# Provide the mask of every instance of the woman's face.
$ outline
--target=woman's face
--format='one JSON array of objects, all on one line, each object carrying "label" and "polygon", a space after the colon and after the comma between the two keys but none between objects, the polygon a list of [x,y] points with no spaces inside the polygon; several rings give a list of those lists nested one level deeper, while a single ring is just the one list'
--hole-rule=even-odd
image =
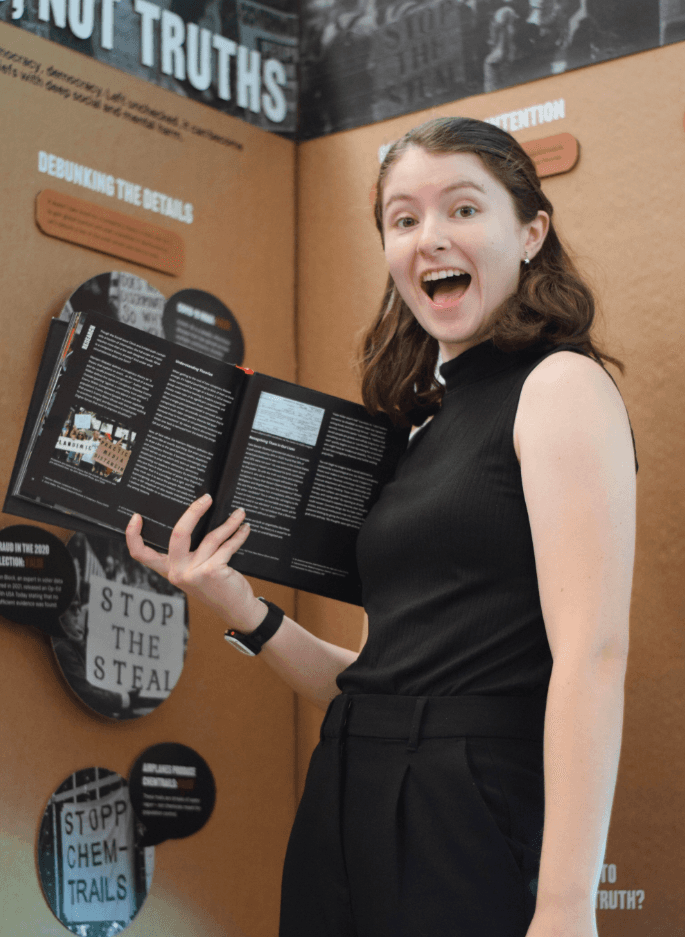
[{"label": "woman's face", "polygon": [[479,157],[472,153],[433,154],[413,145],[394,164],[386,177],[383,188],[383,225],[386,257],[396,288],[422,327],[438,341],[443,360],[447,361],[483,340],[493,311],[518,288],[521,265],[527,251],[531,260],[541,247],[549,225],[549,216],[541,210],[533,222],[521,226],[510,193],[487,169]]}]

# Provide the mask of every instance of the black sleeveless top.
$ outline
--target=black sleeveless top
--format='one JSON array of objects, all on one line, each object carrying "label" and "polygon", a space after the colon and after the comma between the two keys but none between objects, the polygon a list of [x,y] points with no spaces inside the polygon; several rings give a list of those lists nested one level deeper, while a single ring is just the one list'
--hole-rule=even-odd
[{"label": "black sleeveless top", "polygon": [[369,637],[358,659],[336,678],[341,692],[420,696],[467,695],[546,696],[551,673],[552,657],[541,612],[531,531],[523,491],[520,468],[513,445],[513,427],[523,382],[542,359],[559,350],[583,351],[570,344],[511,353],[501,352],[488,340],[464,352],[440,367],[447,391],[434,419],[414,435],[394,474],[364,522],[357,540],[357,559],[363,585],[363,603],[369,617]]}]

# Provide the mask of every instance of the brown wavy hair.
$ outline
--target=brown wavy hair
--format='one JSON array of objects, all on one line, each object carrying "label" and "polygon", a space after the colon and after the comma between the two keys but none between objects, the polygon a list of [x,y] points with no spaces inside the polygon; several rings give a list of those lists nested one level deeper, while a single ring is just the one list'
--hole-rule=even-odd
[{"label": "brown wavy hair", "polygon": [[[563,246],[552,223],[553,207],[543,191],[533,161],[513,136],[489,123],[467,117],[435,118],[411,130],[391,146],[382,161],[377,182],[374,210],[377,227],[383,242],[382,208],[383,186],[389,171],[409,147],[415,146],[436,154],[473,152],[510,193],[520,224],[533,221],[541,209],[550,215],[550,227],[541,249],[521,272],[518,289],[494,310],[481,340],[490,339],[501,351],[514,352],[538,345],[551,347],[563,343],[575,344],[601,364],[604,359],[624,373],[623,363],[600,349],[590,335],[596,312],[595,298]],[[377,317],[364,336],[358,359],[364,405],[371,413],[386,412],[397,425],[419,424],[439,408],[445,388],[435,377],[439,343],[421,327],[400,295],[390,275]]]}]

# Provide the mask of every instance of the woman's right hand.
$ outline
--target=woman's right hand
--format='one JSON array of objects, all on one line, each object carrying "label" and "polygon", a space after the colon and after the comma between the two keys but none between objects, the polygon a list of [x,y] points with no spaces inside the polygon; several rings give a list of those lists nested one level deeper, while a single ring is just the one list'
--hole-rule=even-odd
[{"label": "woman's right hand", "polygon": [[194,552],[190,550],[191,533],[211,504],[211,496],[207,494],[191,504],[178,521],[171,533],[168,554],[162,554],[145,545],[141,537],[142,517],[136,513],[132,516],[126,530],[127,546],[132,557],[166,578],[173,585],[198,598],[219,615],[232,627],[243,633],[250,633],[260,624],[268,609],[258,600],[246,579],[238,572],[228,565],[229,560],[244,543],[250,531],[249,525],[243,523],[245,516],[244,509],[235,510],[224,523],[206,535]]}]

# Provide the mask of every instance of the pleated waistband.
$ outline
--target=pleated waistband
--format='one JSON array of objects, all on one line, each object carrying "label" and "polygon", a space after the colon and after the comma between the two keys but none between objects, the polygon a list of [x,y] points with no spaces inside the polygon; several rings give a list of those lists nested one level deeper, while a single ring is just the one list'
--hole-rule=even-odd
[{"label": "pleated waistband", "polygon": [[422,738],[441,738],[471,736],[512,738],[543,741],[546,698],[487,696],[422,697],[352,694],[341,694],[332,699],[321,727],[321,739],[351,736],[406,740],[413,746]]}]

